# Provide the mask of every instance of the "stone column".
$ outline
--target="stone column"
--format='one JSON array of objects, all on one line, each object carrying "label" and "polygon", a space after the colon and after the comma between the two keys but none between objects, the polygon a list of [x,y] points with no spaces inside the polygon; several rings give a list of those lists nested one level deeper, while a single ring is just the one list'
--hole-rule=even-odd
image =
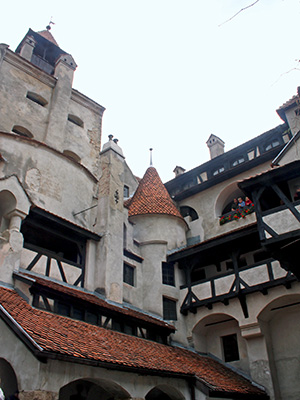
[{"label": "stone column", "polygon": [[56,85],[52,97],[49,115],[49,121],[45,141],[49,145],[60,151],[63,151],[63,146],[66,126],[68,118],[69,107],[72,91],[72,87],[74,72],[77,66],[72,56],[65,54],[58,59],[56,65],[54,75],[57,79]]},{"label": "stone column", "polygon": [[241,334],[244,339],[246,339],[248,357],[249,361],[250,373],[252,378],[254,382],[258,383],[265,387],[272,400],[276,399],[275,398],[274,391],[274,383],[272,377],[272,363],[270,362],[267,347],[266,339],[261,330],[259,322],[241,327]]}]

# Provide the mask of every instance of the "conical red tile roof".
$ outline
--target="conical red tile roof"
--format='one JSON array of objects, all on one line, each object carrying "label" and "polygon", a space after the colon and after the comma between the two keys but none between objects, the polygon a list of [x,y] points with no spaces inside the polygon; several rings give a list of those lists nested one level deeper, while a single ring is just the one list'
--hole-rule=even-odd
[{"label": "conical red tile roof", "polygon": [[170,196],[162,182],[155,168],[153,167],[149,167],[141,181],[134,195],[126,204],[129,210],[128,215],[130,216],[150,214],[160,214],[176,216],[182,219],[182,216],[175,206]]}]

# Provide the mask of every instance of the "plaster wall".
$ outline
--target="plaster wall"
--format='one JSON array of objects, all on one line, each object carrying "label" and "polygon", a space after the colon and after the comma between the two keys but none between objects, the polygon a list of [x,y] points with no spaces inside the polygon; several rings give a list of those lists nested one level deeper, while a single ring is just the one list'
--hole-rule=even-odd
[{"label": "plaster wall", "polygon": [[[239,344],[244,358],[233,363],[234,366],[250,374],[253,380],[267,387],[272,399],[283,400],[296,393],[296,400],[298,393],[298,382],[295,381],[300,357],[298,353],[299,343],[299,334],[298,319],[299,308],[300,284],[295,281],[290,289],[280,286],[268,290],[267,296],[257,292],[247,295],[248,319],[243,314],[241,306],[237,298],[230,300],[228,307],[221,303],[215,303],[212,310],[202,307],[197,309],[197,314],[190,313],[186,316],[181,317],[185,322],[188,342],[198,350],[203,351],[209,351],[217,357],[223,358],[220,348],[220,339],[224,334],[224,326],[226,330],[226,334],[239,333]],[[236,321],[236,325],[231,326],[229,321],[226,329],[227,323],[212,325],[208,334],[203,333],[204,326],[211,322],[225,320],[231,318]],[[210,340],[213,336],[212,343],[207,346],[206,340]],[[277,310],[278,307],[280,313],[277,317]],[[297,303],[292,307],[286,306]],[[291,340],[284,339],[291,336]],[[267,324],[268,329],[264,328]]]},{"label": "plaster wall", "polygon": [[293,143],[293,144],[289,149],[282,157],[279,162],[279,165],[285,165],[296,160],[299,160],[300,156],[300,141],[298,140]]},{"label": "plaster wall", "polygon": [[0,143],[3,155],[7,161],[3,170],[3,175],[9,176],[13,174],[17,175],[27,193],[32,200],[34,204],[52,213],[77,224],[89,228],[93,227],[94,220],[90,221],[90,213],[83,213],[74,218],[73,213],[76,213],[93,205],[93,197],[95,190],[96,181],[78,164],[47,147],[31,141],[21,138],[16,135],[0,135]]},{"label": "plaster wall", "polygon": [[[266,225],[270,227],[279,235],[300,229],[299,222],[289,209],[284,210],[278,211],[263,217],[263,221]],[[272,236],[265,230],[265,236],[267,239]],[[299,211],[300,209],[300,205],[294,207]]]},{"label": "plaster wall", "polygon": [[295,112],[298,107],[296,106],[285,111],[285,114],[290,128],[293,135],[295,134],[299,131],[300,127],[300,116]]},{"label": "plaster wall", "polygon": [[[1,67],[0,82],[0,110],[1,114],[0,131],[11,132],[14,125],[22,126],[30,131],[34,139],[47,142],[51,146],[62,152],[66,150],[71,151],[81,159],[82,164],[88,168],[92,173],[97,174],[101,141],[102,117],[104,108],[80,93],[72,89],[73,71],[65,65],[59,67],[58,79],[45,73],[17,55],[8,50]],[[40,96],[48,103],[44,106],[40,105],[26,97],[28,92],[32,92]],[[85,123],[82,128],[67,120],[69,113],[80,118]]]},{"label": "plaster wall", "polygon": [[[32,133],[34,138],[41,141],[45,135],[48,123],[49,107],[51,100],[52,91],[56,81],[54,77],[49,78],[48,84],[40,80],[38,76],[45,75],[37,70],[36,76],[33,76],[17,66],[10,63],[5,60],[2,64],[0,78],[0,111],[1,115],[0,130],[10,132],[15,124],[25,127]],[[26,98],[27,91],[36,93],[43,97],[49,103],[44,107]]]},{"label": "plaster wall", "polygon": [[66,126],[65,136],[62,150],[69,150],[76,154],[81,159],[81,163],[95,175],[99,174],[99,158],[101,146],[102,115],[102,111],[88,107],[88,100],[86,100],[84,105],[82,104],[84,99],[82,101],[83,96],[75,95],[73,94],[70,101],[68,113],[79,117],[83,122],[83,127],[78,126],[67,119]]},{"label": "plaster wall", "polygon": [[167,250],[170,250],[183,247],[186,243],[186,237],[185,233],[187,228],[186,223],[182,220],[176,217],[165,215],[140,215],[136,216],[130,217],[130,221],[134,224],[134,237],[137,241],[141,243],[151,241],[165,241],[167,244]]},{"label": "plaster wall", "polygon": [[[188,383],[183,379],[144,375],[140,373],[135,373],[105,369],[100,367],[95,367],[87,365],[55,360],[49,360],[45,363],[41,363],[33,356],[31,352],[12,332],[2,320],[0,320],[0,329],[3,336],[3,344],[0,350],[0,356],[9,362],[13,368],[16,374],[18,383],[18,388],[22,395],[27,392],[38,391],[49,392],[53,393],[53,398],[57,400],[60,389],[71,382],[81,379],[91,380],[96,383],[106,382],[106,386],[116,384],[129,393],[132,398],[144,399],[149,391],[158,386],[173,388],[177,393],[178,398],[186,399],[190,399],[190,393]],[[204,400],[205,396],[201,392],[197,392],[198,400]]]}]

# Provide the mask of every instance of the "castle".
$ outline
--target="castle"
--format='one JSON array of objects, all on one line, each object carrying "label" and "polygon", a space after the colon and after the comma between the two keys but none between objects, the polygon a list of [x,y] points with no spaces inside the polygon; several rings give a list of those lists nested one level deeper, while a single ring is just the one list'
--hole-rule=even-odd
[{"label": "castle", "polygon": [[175,179],[163,184],[156,169],[151,165],[140,180],[133,174],[116,139],[111,135],[103,145],[101,136],[104,107],[72,88],[73,76],[77,66],[72,56],[61,49],[48,28],[38,33],[30,29],[14,53],[6,44],[0,44],[0,324],[1,333],[0,385],[7,397],[19,390],[21,400],[63,400],[126,399],[167,400],[246,399],[299,400],[300,340],[300,274],[297,258],[300,236],[300,143],[299,92],[277,110],[282,124],[227,152],[221,139],[213,134],[207,140],[211,159],[189,171],[179,166],[174,169]]}]

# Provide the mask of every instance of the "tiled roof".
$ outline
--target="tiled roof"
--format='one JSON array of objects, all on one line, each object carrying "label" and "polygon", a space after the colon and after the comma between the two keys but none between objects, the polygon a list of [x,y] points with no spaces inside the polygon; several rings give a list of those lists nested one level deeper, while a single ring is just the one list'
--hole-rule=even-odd
[{"label": "tiled roof", "polygon": [[171,198],[161,180],[155,168],[153,167],[149,167],[141,181],[133,197],[125,203],[129,210],[128,215],[130,216],[152,214],[160,214],[176,216],[182,219],[182,216],[175,206]]},{"label": "tiled roof", "polygon": [[215,360],[207,356],[203,356],[185,349],[165,345],[113,331],[72,319],[32,308],[16,291],[2,287],[0,291],[1,316],[16,332],[20,338],[28,343],[37,356],[53,356],[58,359],[71,359],[81,362],[90,363],[112,368],[136,371],[140,373],[171,374],[179,374],[185,376],[196,376],[211,392],[238,395],[248,395],[258,399],[268,398],[264,392],[249,381]]},{"label": "tiled roof", "polygon": [[14,275],[17,277],[22,277],[29,280],[34,282],[33,284],[46,289],[50,289],[51,291],[64,294],[74,298],[97,306],[107,310],[109,312],[125,315],[134,319],[143,321],[147,323],[169,329],[171,331],[175,331],[175,327],[171,325],[164,321],[159,319],[143,313],[129,308],[125,306],[119,307],[115,305],[109,303],[103,299],[99,298],[97,295],[84,291],[81,289],[60,284],[50,280],[41,278],[37,276],[19,272]]}]

